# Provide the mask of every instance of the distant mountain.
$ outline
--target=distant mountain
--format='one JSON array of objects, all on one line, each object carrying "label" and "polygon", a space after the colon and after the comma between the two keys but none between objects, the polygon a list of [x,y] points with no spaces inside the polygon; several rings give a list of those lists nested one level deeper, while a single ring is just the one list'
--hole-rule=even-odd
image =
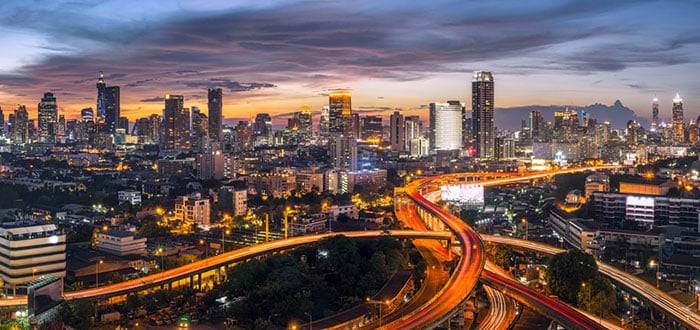
[{"label": "distant mountain", "polygon": [[554,111],[563,111],[568,107],[570,110],[575,109],[579,114],[582,109],[587,113],[589,118],[595,118],[599,124],[605,121],[610,121],[613,128],[621,129],[625,128],[629,120],[635,120],[647,129],[651,123],[645,118],[638,117],[633,110],[623,105],[619,99],[610,106],[597,103],[586,106],[569,106],[552,105],[544,106],[536,105],[505,108],[497,108],[495,112],[495,124],[499,129],[513,131],[520,130],[522,120],[528,121],[531,111],[537,110],[541,112],[545,120],[554,122]]}]

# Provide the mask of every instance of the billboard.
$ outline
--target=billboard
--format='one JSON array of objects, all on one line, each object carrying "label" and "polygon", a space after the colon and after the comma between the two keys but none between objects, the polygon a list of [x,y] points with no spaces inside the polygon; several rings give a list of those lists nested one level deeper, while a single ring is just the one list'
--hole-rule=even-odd
[{"label": "billboard", "polygon": [[63,287],[63,282],[60,278],[54,277],[47,277],[39,280],[28,287],[28,314],[31,316],[36,316],[46,311],[59,304],[63,299],[62,295]]},{"label": "billboard", "polygon": [[483,205],[484,201],[484,187],[480,184],[461,184],[457,185],[449,185],[441,186],[441,192],[442,194],[441,199],[447,201],[456,202],[474,205],[474,204]]}]

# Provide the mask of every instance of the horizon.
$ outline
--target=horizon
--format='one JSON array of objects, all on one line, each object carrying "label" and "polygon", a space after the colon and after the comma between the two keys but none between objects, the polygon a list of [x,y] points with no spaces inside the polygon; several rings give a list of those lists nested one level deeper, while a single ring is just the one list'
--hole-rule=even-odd
[{"label": "horizon", "polygon": [[[445,1],[412,4],[359,2],[352,5],[284,0],[268,2],[241,1],[236,3],[185,0],[175,3],[144,0],[126,7],[120,2],[51,2],[39,7],[12,0],[0,4],[0,42],[15,48],[0,55],[0,105],[6,113],[23,103],[34,119],[39,98],[47,91],[56,94],[60,111],[68,119],[76,118],[83,107],[95,108],[96,92],[94,85],[101,70],[108,86],[121,86],[121,114],[131,121],[162,110],[164,94],[184,95],[186,107],[197,106],[207,114],[206,88],[223,87],[224,117],[230,120],[253,117],[255,113],[270,113],[277,124],[283,122],[283,114],[298,111],[305,103],[316,113],[327,103],[326,91],[344,87],[353,90],[353,111],[388,114],[398,108],[405,114],[426,116],[422,106],[435,101],[459,100],[469,104],[471,71],[485,70],[494,72],[496,109],[535,105],[583,106],[598,103],[609,105],[618,99],[642,118],[651,118],[651,98],[659,97],[661,118],[670,118],[671,100],[678,92],[684,100],[686,119],[700,116],[700,96],[691,92],[700,90],[700,78],[692,73],[700,71],[700,31],[693,22],[700,12],[700,6],[691,2],[618,2],[568,3],[530,2],[468,3]],[[50,24],[41,17],[52,17]]]}]

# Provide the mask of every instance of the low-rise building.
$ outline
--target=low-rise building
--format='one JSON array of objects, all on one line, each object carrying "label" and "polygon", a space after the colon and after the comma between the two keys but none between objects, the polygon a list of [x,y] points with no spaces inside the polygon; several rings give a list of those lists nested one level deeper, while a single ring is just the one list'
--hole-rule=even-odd
[{"label": "low-rise building", "polygon": [[104,252],[119,256],[132,255],[146,255],[146,238],[135,237],[133,233],[128,231],[108,230],[109,231],[98,233],[98,240],[97,249]]},{"label": "low-rise building", "polygon": [[123,190],[118,192],[118,201],[121,203],[128,203],[135,206],[137,205],[141,205],[142,199],[141,192],[136,190]]},{"label": "low-rise building", "polygon": [[329,220],[327,214],[319,213],[311,214],[295,217],[294,218],[290,225],[292,235],[304,235],[316,233],[321,233],[327,231],[328,225]]},{"label": "low-rise building", "polygon": [[684,227],[696,232],[700,230],[700,199],[649,195],[636,195],[616,193],[608,193],[594,192],[592,195],[593,203],[592,214],[595,219],[609,222],[622,220],[637,221],[649,226],[674,225]]},{"label": "low-rise building", "polygon": [[176,199],[175,206],[175,216],[182,220],[182,221],[195,223],[199,225],[208,226],[210,225],[210,202],[208,198],[203,198],[200,193],[195,193],[188,196],[180,196]]},{"label": "low-rise building", "polygon": [[325,211],[328,215],[333,221],[337,221],[338,216],[342,214],[347,216],[352,219],[358,219],[358,211],[357,207],[353,204],[349,204],[347,205],[335,205],[328,207]]}]

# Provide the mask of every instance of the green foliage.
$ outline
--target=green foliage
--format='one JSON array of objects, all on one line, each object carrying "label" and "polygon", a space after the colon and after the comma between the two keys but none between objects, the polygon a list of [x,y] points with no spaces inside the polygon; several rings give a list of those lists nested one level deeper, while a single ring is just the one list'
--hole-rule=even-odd
[{"label": "green foliage", "polygon": [[95,310],[93,304],[88,301],[80,300],[82,301],[64,301],[58,308],[58,313],[62,321],[68,325],[78,330],[86,330],[91,328],[90,316],[95,315]]},{"label": "green foliage", "polygon": [[168,228],[159,226],[156,222],[155,219],[151,220],[148,218],[144,218],[140,227],[139,228],[138,232],[141,237],[145,237],[149,238],[156,237],[170,236],[171,234]]},{"label": "green foliage", "polygon": [[593,256],[578,250],[572,250],[554,256],[550,259],[546,276],[551,291],[560,298],[570,303],[576,303],[578,292],[581,284],[597,276],[597,265]]},{"label": "green foliage", "polygon": [[578,307],[601,317],[605,317],[615,309],[616,305],[616,293],[614,288],[610,281],[597,274],[589,281],[584,283],[579,287],[579,291],[577,297],[577,305]]},{"label": "green foliage", "polygon": [[513,252],[511,247],[498,244],[494,246],[490,251],[490,255],[489,256],[493,262],[497,264],[500,267],[506,270],[513,266],[511,259]]},{"label": "green foliage", "polygon": [[94,227],[92,224],[81,223],[73,228],[67,235],[66,239],[67,243],[85,242],[89,242],[92,238]]}]

